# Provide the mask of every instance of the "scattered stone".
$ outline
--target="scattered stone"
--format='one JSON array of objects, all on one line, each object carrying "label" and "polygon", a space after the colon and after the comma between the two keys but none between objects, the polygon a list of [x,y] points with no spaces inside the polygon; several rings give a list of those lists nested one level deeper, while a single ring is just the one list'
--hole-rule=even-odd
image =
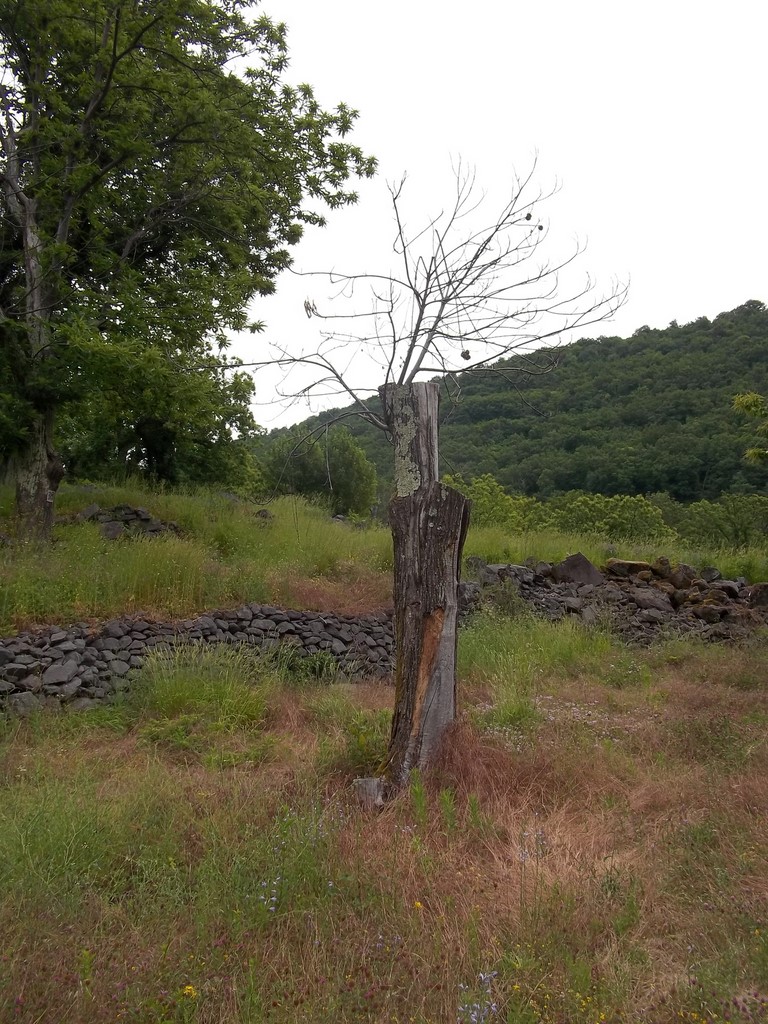
[{"label": "scattered stone", "polygon": [[75,520],[80,522],[89,521],[95,518],[101,511],[100,506],[93,502],[80,512],[75,515]]},{"label": "scattered stone", "polygon": [[719,623],[726,609],[713,604],[705,603],[693,605],[691,609],[693,615],[698,618],[708,623]]},{"label": "scattered stone", "polygon": [[79,697],[67,704],[67,711],[76,712],[91,710],[99,708],[103,704],[102,700],[91,697]]},{"label": "scattered stone", "polygon": [[683,563],[679,563],[673,570],[668,578],[674,587],[678,589],[684,589],[692,584],[698,577],[697,571],[692,567]]},{"label": "scattered stone", "polygon": [[124,504],[120,504],[110,509],[103,509],[96,504],[92,504],[76,514],[58,517],[56,521],[60,524],[95,522],[101,524],[101,535],[107,539],[114,540],[127,535],[142,535],[153,536],[168,532],[182,534],[181,530],[175,522],[161,520],[153,516],[148,510]]},{"label": "scattered stone", "polygon": [[641,609],[653,609],[662,612],[673,612],[674,610],[669,597],[664,593],[648,587],[631,587],[628,591],[629,596],[635,605]]},{"label": "scattered stone", "polygon": [[5,703],[10,714],[20,717],[25,717],[34,711],[39,710],[42,706],[40,700],[33,694],[29,692],[14,693],[6,698]]},{"label": "scattered stone", "polygon": [[637,615],[638,620],[642,622],[660,624],[664,622],[665,616],[663,611],[652,606],[650,607],[641,608]]},{"label": "scattered stone", "polygon": [[701,569],[699,576],[706,582],[712,583],[721,580],[722,576],[720,572],[717,568],[710,566]]},{"label": "scattered stone", "polygon": [[28,692],[37,693],[41,691],[43,686],[43,680],[41,676],[32,674],[20,680],[16,684],[17,688]]},{"label": "scattered stone", "polygon": [[80,679],[74,679],[69,683],[59,688],[54,696],[63,701],[72,696],[80,690],[82,683]]},{"label": "scattered stone", "polygon": [[590,605],[583,608],[581,612],[581,619],[584,624],[588,626],[595,625],[599,619],[599,611],[594,605]]},{"label": "scattered stone", "polygon": [[[550,576],[534,571],[530,566],[486,565],[479,559],[473,559],[472,569],[489,595],[501,584],[510,580],[522,599],[539,615],[555,621],[568,614],[578,614],[586,625],[604,622],[630,643],[649,643],[657,636],[693,633],[708,641],[731,641],[743,639],[758,626],[768,624],[768,582],[747,587],[743,581],[705,580],[692,566],[674,565],[662,557],[653,563],[610,558],[603,569],[606,578],[601,585],[576,583],[566,580],[555,565]],[[719,571],[710,566],[709,576],[720,575]]]},{"label": "scattered stone", "polygon": [[115,540],[127,534],[127,531],[123,523],[115,521],[111,521],[103,524],[100,531],[102,536],[106,539],[111,540]]},{"label": "scattered stone", "polygon": [[104,638],[119,639],[126,635],[128,631],[127,627],[117,620],[106,623],[102,631]]}]

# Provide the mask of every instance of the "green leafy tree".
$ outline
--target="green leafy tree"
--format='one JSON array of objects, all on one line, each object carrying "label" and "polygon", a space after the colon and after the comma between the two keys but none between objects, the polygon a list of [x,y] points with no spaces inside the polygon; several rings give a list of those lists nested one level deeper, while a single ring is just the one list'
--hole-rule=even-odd
[{"label": "green leafy tree", "polygon": [[336,208],[356,199],[345,187],[350,174],[373,174],[374,162],[345,140],[356,114],[342,104],[330,113],[320,108],[308,85],[294,89],[280,82],[288,61],[284,27],[257,15],[248,0],[0,0],[0,315],[4,336],[0,461],[16,478],[17,515],[27,534],[48,535],[53,517],[53,500],[64,467],[54,447],[55,419],[63,405],[91,397],[117,348],[125,369],[157,353],[170,371],[212,358],[225,329],[260,328],[248,323],[244,308],[253,295],[272,292],[276,274],[290,263],[288,247],[299,240],[304,223],[323,224],[322,207]]},{"label": "green leafy tree", "polygon": [[[261,490],[249,442],[258,432],[250,407],[254,384],[249,374],[227,371],[213,358],[206,367],[182,366],[182,353],[170,365],[157,350],[149,349],[142,360],[116,360],[113,366],[102,368],[100,388],[65,408],[59,418],[56,440],[69,476],[96,479],[134,474],[173,484],[220,484],[230,489]],[[120,348],[111,353],[120,356]]]},{"label": "green leafy tree", "polygon": [[269,490],[279,494],[294,493],[326,501],[334,514],[367,514],[376,498],[377,481],[375,468],[346,428],[336,428],[323,434],[316,440],[295,432],[280,437],[269,444],[261,461],[265,482]]},{"label": "green leafy tree", "polygon": [[512,531],[521,532],[527,528],[528,517],[536,503],[534,499],[510,496],[492,475],[485,474],[466,483],[460,475],[447,475],[443,477],[443,482],[459,491],[472,502],[472,521],[475,526],[498,526]]},{"label": "green leafy tree", "polygon": [[744,495],[724,494],[716,501],[703,500],[683,507],[683,515],[677,527],[679,534],[687,541],[697,544],[724,544],[732,548],[764,543],[768,532],[768,497],[761,495]]},{"label": "green leafy tree", "polygon": [[735,409],[759,420],[756,432],[761,441],[760,445],[749,448],[745,453],[745,457],[751,462],[762,462],[768,460],[768,401],[762,396],[753,392],[736,395],[733,404]]}]

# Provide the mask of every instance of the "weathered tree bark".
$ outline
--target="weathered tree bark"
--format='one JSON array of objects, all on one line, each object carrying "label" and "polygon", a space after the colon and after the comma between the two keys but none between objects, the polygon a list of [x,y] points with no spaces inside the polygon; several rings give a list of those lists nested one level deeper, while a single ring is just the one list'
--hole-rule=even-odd
[{"label": "weathered tree bark", "polygon": [[[26,291],[25,298],[26,342],[30,367],[51,357],[51,316],[55,307],[53,291],[47,277],[44,264],[45,246],[39,227],[37,201],[27,196],[20,185],[20,161],[15,134],[6,121],[6,131],[2,140],[6,164],[3,182],[8,210],[20,229],[23,247]],[[56,492],[64,472],[63,464],[53,448],[54,405],[50,404],[34,415],[30,423],[26,444],[11,457],[5,468],[5,476],[12,474],[16,485],[16,521],[20,536],[29,540],[50,539],[53,524]],[[57,241],[66,242],[66,233]]]},{"label": "weathered tree bark", "polygon": [[432,382],[406,385],[388,385],[380,390],[385,416],[395,447],[395,496],[389,506],[395,557],[394,590],[396,652],[395,706],[389,750],[380,780],[358,780],[358,796],[369,806],[381,805],[390,793],[404,785],[412,768],[425,766],[456,712],[457,592],[463,547],[468,525],[470,502],[458,492],[438,482],[438,385]]},{"label": "weathered tree bark", "polygon": [[53,447],[53,432],[54,414],[52,409],[46,413],[36,415],[31,425],[30,436],[27,445],[13,456],[12,466],[16,487],[16,514],[20,536],[28,540],[45,540],[50,538],[54,520],[56,492],[64,473],[64,467]]},{"label": "weathered tree bark", "polygon": [[457,592],[462,553],[469,517],[469,502],[459,492],[438,483],[432,483],[405,497],[393,499],[390,510],[395,556],[394,574],[396,658],[395,708],[385,775],[390,783],[398,788],[405,783],[412,768],[426,765],[446,729],[456,717]]}]

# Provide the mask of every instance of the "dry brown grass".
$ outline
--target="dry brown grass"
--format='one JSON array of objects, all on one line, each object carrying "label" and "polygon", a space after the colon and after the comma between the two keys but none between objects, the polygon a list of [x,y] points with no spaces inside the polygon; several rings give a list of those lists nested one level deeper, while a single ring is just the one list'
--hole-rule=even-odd
[{"label": "dry brown grass", "polygon": [[350,563],[341,566],[332,576],[318,576],[310,579],[293,570],[274,571],[269,578],[269,589],[275,596],[275,601],[287,607],[346,615],[361,615],[381,611],[392,611],[392,573],[378,573],[360,565]]}]

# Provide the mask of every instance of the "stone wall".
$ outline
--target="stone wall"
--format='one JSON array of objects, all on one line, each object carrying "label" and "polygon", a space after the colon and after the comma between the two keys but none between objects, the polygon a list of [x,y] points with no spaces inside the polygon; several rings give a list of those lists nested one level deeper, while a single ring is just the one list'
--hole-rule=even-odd
[{"label": "stone wall", "polygon": [[136,618],[115,619],[95,628],[83,623],[65,627],[52,627],[36,632],[23,632],[12,638],[0,639],[0,703],[19,715],[44,707],[66,706],[74,710],[86,709],[127,689],[150,651],[170,648],[182,643],[243,643],[269,649],[281,643],[293,645],[297,656],[305,657],[325,652],[336,661],[341,672],[353,678],[390,676],[392,669],[393,645],[391,617],[385,613],[356,617],[285,610],[251,603],[234,610],[216,610],[196,618],[172,623],[152,622]]},{"label": "stone wall", "polygon": [[[149,652],[185,643],[241,643],[269,649],[281,644],[292,644],[297,657],[327,654],[349,678],[388,678],[393,670],[393,630],[391,616],[386,613],[357,617],[288,610],[250,603],[237,609],[218,610],[187,620],[172,623],[152,622],[137,618],[118,618],[95,628],[83,623],[65,627],[53,627],[0,640],[0,705],[20,715],[42,707],[89,708],[127,688]],[[573,615],[588,625],[607,625],[630,642],[646,643],[670,634],[695,634],[706,640],[737,641],[768,625],[768,583],[748,584],[744,579],[724,580],[715,568],[697,570],[687,565],[672,565],[663,557],[652,564],[609,559],[601,571],[582,555],[574,555],[555,565],[543,562],[526,565],[488,565],[478,559],[468,559],[468,568],[477,580],[459,584],[459,611],[463,618],[506,585],[536,613],[554,620]]]}]

